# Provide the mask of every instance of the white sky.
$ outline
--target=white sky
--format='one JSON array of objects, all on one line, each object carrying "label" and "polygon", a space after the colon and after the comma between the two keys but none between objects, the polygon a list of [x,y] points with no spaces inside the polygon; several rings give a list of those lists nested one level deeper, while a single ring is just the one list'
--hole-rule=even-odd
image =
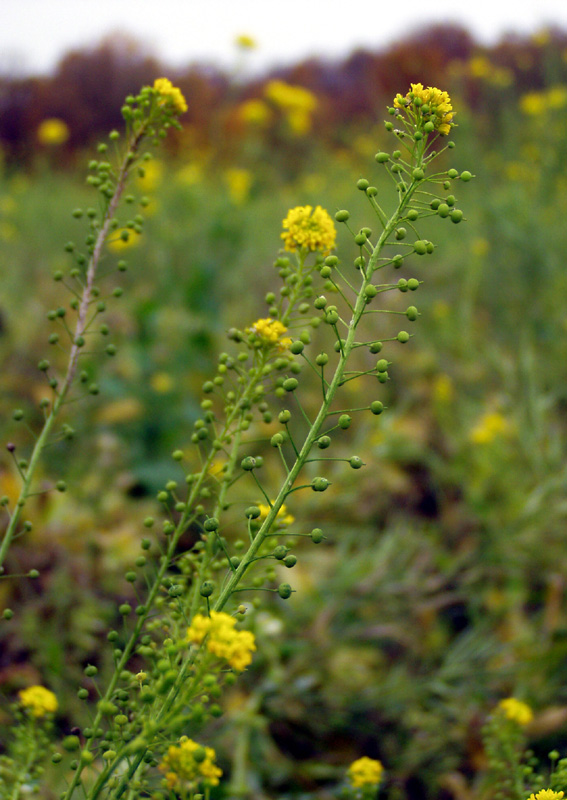
[{"label": "white sky", "polygon": [[567,31],[567,0],[478,0],[463,3],[458,0],[437,0],[433,3],[422,0],[385,1],[381,0],[0,0],[0,72],[22,74],[50,71],[68,49],[96,44],[104,35],[115,32],[128,32],[148,45],[151,51],[173,66],[204,60],[224,66],[235,65],[234,38],[245,32],[257,40],[259,47],[249,58],[249,68],[258,69],[291,62],[310,55],[344,56],[357,46],[378,49],[427,23],[443,21],[464,23],[478,40],[493,43],[505,32],[529,33],[553,24]]}]

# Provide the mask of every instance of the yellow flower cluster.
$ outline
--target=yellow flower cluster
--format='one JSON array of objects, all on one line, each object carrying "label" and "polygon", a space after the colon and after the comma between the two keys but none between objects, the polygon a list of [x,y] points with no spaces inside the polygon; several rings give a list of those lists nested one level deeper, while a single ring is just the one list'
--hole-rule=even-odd
[{"label": "yellow flower cluster", "polygon": [[187,111],[188,107],[184,97],[179,88],[173,86],[171,82],[166,78],[159,78],[154,81],[154,89],[161,98],[160,105],[168,104],[174,109],[177,114],[181,114]]},{"label": "yellow flower cluster", "polygon": [[223,771],[214,762],[216,754],[213,748],[204,747],[185,736],[180,739],[178,746],[170,746],[159,767],[160,771],[164,772],[167,788],[171,790],[196,789],[201,783],[208,787],[217,786]]},{"label": "yellow flower cluster", "polygon": [[54,693],[42,686],[38,685],[34,685],[20,691],[18,696],[22,706],[30,712],[33,717],[40,718],[46,716],[47,714],[56,712],[58,708],[58,702]]},{"label": "yellow flower cluster", "polygon": [[530,92],[525,94],[521,97],[519,105],[522,112],[528,116],[541,117],[551,110],[564,108],[567,104],[567,86],[561,85],[555,85],[545,91],[537,92]]},{"label": "yellow flower cluster", "polygon": [[[294,516],[288,513],[285,504],[282,504],[277,514],[275,524],[279,527],[286,527],[292,524],[295,520]],[[258,503],[257,505],[260,510],[260,520],[264,520],[267,516],[271,508],[267,504]]]},{"label": "yellow flower cluster", "polygon": [[252,653],[256,651],[255,638],[251,632],[235,630],[236,619],[223,612],[212,611],[209,617],[199,614],[195,616],[187,632],[189,641],[195,644],[201,644],[206,636],[206,648],[212,654],[227,661],[232,668],[238,671],[244,670],[252,661]]},{"label": "yellow flower cluster", "polygon": [[279,349],[283,351],[289,347],[291,343],[291,339],[287,337],[282,338],[283,334],[287,332],[287,328],[282,323],[277,320],[269,318],[263,318],[256,321],[253,325],[246,329],[246,333],[255,333],[266,345],[277,345]]},{"label": "yellow flower cluster", "polygon": [[317,106],[317,99],[313,93],[302,87],[290,85],[280,80],[272,80],[267,83],[264,90],[265,97],[284,112],[292,132],[299,135],[303,135],[309,131],[311,126],[311,117]]},{"label": "yellow flower cluster", "polygon": [[244,102],[239,106],[238,113],[238,117],[244,124],[262,126],[266,125],[272,119],[272,112],[267,104],[262,100],[257,98],[253,98]]},{"label": "yellow flower cluster", "polygon": [[251,50],[256,48],[257,46],[256,40],[251,36],[247,34],[241,34],[236,37],[235,42],[236,46],[244,50]]},{"label": "yellow flower cluster", "polygon": [[533,792],[527,800],[561,800],[564,796],[564,792],[562,791],[557,792],[553,790],[549,789],[543,789],[534,794]]},{"label": "yellow flower cluster", "polygon": [[500,412],[489,412],[483,415],[471,431],[469,437],[474,444],[489,444],[497,438],[510,433],[511,429],[509,421]]},{"label": "yellow flower cluster", "polygon": [[426,122],[431,122],[437,132],[443,135],[449,134],[452,126],[452,121],[454,114],[450,98],[447,92],[434,87],[424,88],[421,83],[415,84],[411,83],[409,92],[404,96],[398,93],[394,100],[394,107],[401,109],[410,109]]},{"label": "yellow flower cluster", "polygon": [[376,786],[380,783],[384,769],[382,763],[378,760],[373,759],[366,757],[362,757],[351,764],[348,770],[348,777],[351,784],[354,788],[363,788],[369,786]]},{"label": "yellow flower cluster", "polygon": [[40,144],[48,146],[57,146],[66,142],[69,137],[69,127],[63,120],[56,118],[48,118],[41,122],[37,130],[37,138]]},{"label": "yellow flower cluster", "polygon": [[533,711],[527,704],[513,697],[509,697],[500,701],[497,707],[497,711],[501,712],[505,717],[521,726],[529,725],[533,718]]},{"label": "yellow flower cluster", "polygon": [[303,207],[299,206],[289,210],[287,216],[283,221],[284,232],[280,235],[284,242],[284,246],[287,251],[294,252],[298,250],[311,251],[319,251],[326,255],[334,248],[336,239],[336,231],[334,223],[327,211],[318,205],[314,210],[312,206],[308,205]]}]

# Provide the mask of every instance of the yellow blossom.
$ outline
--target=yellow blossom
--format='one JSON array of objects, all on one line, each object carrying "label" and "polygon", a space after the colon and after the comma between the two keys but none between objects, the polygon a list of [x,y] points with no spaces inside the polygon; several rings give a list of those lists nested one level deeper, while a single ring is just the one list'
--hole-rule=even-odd
[{"label": "yellow blossom", "polygon": [[40,144],[48,146],[57,146],[66,142],[69,137],[69,127],[63,120],[56,118],[48,118],[41,122],[37,130],[37,138]]},{"label": "yellow blossom", "polygon": [[533,718],[533,711],[527,704],[513,697],[509,697],[500,701],[497,707],[497,710],[505,715],[507,719],[511,720],[521,726],[525,726],[531,722]]},{"label": "yellow blossom", "polygon": [[273,80],[268,82],[264,89],[264,94],[266,98],[284,110],[288,111],[295,110],[302,110],[307,113],[312,113],[317,106],[317,99],[313,93],[304,87],[294,86],[280,80]]},{"label": "yellow blossom", "polygon": [[277,320],[269,318],[263,318],[256,321],[253,325],[246,329],[246,333],[255,333],[266,345],[277,345],[279,350],[285,350],[291,345],[291,339],[287,337],[282,338],[283,334],[287,332],[287,328],[282,323]]},{"label": "yellow blossom", "polygon": [[253,98],[242,103],[238,109],[238,117],[243,124],[262,126],[266,125],[270,120],[272,116],[272,112],[267,104],[262,99]]},{"label": "yellow blossom", "polygon": [[138,245],[141,235],[132,229],[125,228],[124,230],[115,232],[119,234],[118,238],[114,238],[108,241],[108,249],[113,252],[119,253],[126,249],[134,247]]},{"label": "yellow blossom", "polygon": [[236,37],[235,44],[240,48],[244,50],[248,50],[255,49],[257,46],[256,40],[248,34],[242,34]]},{"label": "yellow blossom", "polygon": [[252,653],[256,651],[255,638],[251,632],[235,630],[236,620],[231,616],[223,612],[212,611],[209,617],[199,614],[195,615],[187,632],[188,640],[194,644],[201,644],[206,636],[206,649],[213,655],[227,661],[232,668],[238,671],[244,670],[252,661]]},{"label": "yellow blossom", "polygon": [[214,762],[216,754],[213,748],[203,747],[194,741],[185,736],[180,739],[178,746],[173,745],[169,747],[167,752],[159,766],[159,770],[165,774],[165,781],[168,789],[181,791],[185,789],[195,790],[201,784],[207,787],[218,786],[222,771]]},{"label": "yellow blossom", "polygon": [[564,792],[562,791],[557,792],[553,790],[549,789],[543,789],[534,794],[533,792],[527,800],[561,800],[564,796]]},{"label": "yellow blossom", "polygon": [[443,135],[447,135],[454,123],[452,122],[454,114],[450,98],[447,92],[434,87],[425,87],[420,83],[415,84],[411,83],[409,92],[404,96],[398,93],[394,99],[394,107],[402,110],[406,110],[410,117],[417,121],[431,122],[437,132]]},{"label": "yellow blossom", "polygon": [[489,59],[482,55],[478,55],[471,58],[468,63],[468,70],[471,76],[478,78],[486,78],[490,76],[493,66],[489,60]]},{"label": "yellow blossom", "polygon": [[[286,527],[292,524],[295,520],[294,516],[288,513],[285,504],[282,504],[276,516],[275,524],[279,527]],[[260,515],[259,519],[263,521],[267,516],[271,508],[266,504],[258,503],[257,505],[260,510]]]},{"label": "yellow blossom", "polygon": [[227,185],[230,198],[235,205],[241,205],[246,202],[251,188],[253,178],[252,174],[249,170],[236,168],[230,168],[226,170],[224,177]]},{"label": "yellow blossom", "polygon": [[327,211],[318,205],[313,211],[312,205],[299,206],[289,210],[287,216],[283,221],[284,232],[280,235],[284,242],[284,246],[287,251],[294,252],[298,250],[317,251],[327,254],[335,246],[336,232],[334,223]]},{"label": "yellow blossom", "polygon": [[58,702],[54,693],[42,686],[38,685],[34,685],[20,691],[18,694],[19,699],[23,707],[29,711],[33,717],[40,718],[45,716],[49,713],[53,713],[57,711],[58,707]]},{"label": "yellow blossom", "polygon": [[476,444],[488,444],[498,437],[509,434],[511,430],[511,426],[508,420],[500,412],[488,412],[484,414],[470,432],[469,437],[472,442]]},{"label": "yellow blossom", "polygon": [[369,786],[376,786],[380,783],[384,769],[382,764],[379,760],[371,759],[367,757],[362,757],[351,764],[348,770],[348,777],[350,782],[354,788],[363,788]]},{"label": "yellow blossom", "polygon": [[170,104],[177,114],[181,114],[187,111],[187,104],[183,95],[179,88],[173,86],[171,82],[166,78],[159,78],[154,81],[154,89],[160,97],[159,105],[163,105]]}]

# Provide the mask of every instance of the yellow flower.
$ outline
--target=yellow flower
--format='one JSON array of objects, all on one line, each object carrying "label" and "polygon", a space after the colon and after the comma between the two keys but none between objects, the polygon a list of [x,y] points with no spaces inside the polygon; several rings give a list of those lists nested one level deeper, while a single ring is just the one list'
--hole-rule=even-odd
[{"label": "yellow flower", "polygon": [[57,146],[66,142],[69,137],[69,127],[63,120],[56,118],[48,118],[41,122],[37,130],[37,138],[40,144],[50,146]]},{"label": "yellow flower", "polygon": [[533,718],[533,711],[527,704],[513,697],[509,697],[500,701],[497,707],[497,711],[503,713],[505,717],[521,726],[529,725]]},{"label": "yellow flower", "polygon": [[224,177],[227,184],[230,198],[235,205],[242,205],[247,200],[252,183],[252,175],[250,171],[245,169],[230,168],[226,170]]},{"label": "yellow flower", "polygon": [[235,630],[236,619],[223,612],[212,611],[209,617],[199,614],[195,615],[187,632],[188,640],[194,644],[201,644],[206,636],[206,648],[212,654],[227,661],[232,668],[238,671],[244,670],[252,661],[252,653],[256,651],[255,639],[253,634],[248,631],[239,631]]},{"label": "yellow flower", "polygon": [[263,100],[253,98],[242,103],[238,109],[238,118],[245,124],[263,126],[269,122],[272,116],[272,112],[267,104]]},{"label": "yellow flower", "polygon": [[238,47],[244,50],[248,50],[255,49],[257,46],[256,40],[248,34],[242,34],[236,37],[235,43]]},{"label": "yellow flower", "polygon": [[488,78],[493,70],[493,66],[489,60],[484,55],[479,55],[471,58],[468,63],[468,69],[471,76],[478,78]]},{"label": "yellow flower", "polygon": [[334,223],[327,211],[318,205],[313,211],[312,206],[308,205],[303,207],[299,206],[289,210],[287,216],[283,221],[284,232],[280,235],[284,242],[284,246],[287,251],[294,252],[299,249],[309,251],[320,251],[325,254],[335,247],[336,231]]},{"label": "yellow flower", "polygon": [[165,774],[165,780],[168,789],[181,791],[185,789],[193,790],[203,783],[206,787],[218,786],[222,771],[214,762],[216,754],[213,748],[203,747],[194,741],[185,736],[180,739],[178,746],[170,746],[158,769]]},{"label": "yellow flower", "polygon": [[291,339],[287,337],[281,338],[287,329],[282,323],[277,320],[269,318],[263,318],[256,321],[253,325],[246,329],[246,333],[255,333],[266,345],[277,345],[279,350],[285,350],[291,345]]},{"label": "yellow flower", "polygon": [[561,800],[564,796],[564,792],[562,791],[557,792],[553,790],[549,789],[543,789],[534,794],[533,792],[527,800]]},{"label": "yellow flower", "polygon": [[[288,513],[285,504],[282,504],[276,516],[275,524],[279,527],[286,527],[292,524],[295,520],[294,516]],[[258,503],[257,505],[260,510],[260,515],[259,519],[262,521],[266,518],[271,508],[267,504]]]},{"label": "yellow flower", "polygon": [[469,437],[470,441],[476,444],[488,444],[495,440],[497,437],[509,434],[511,430],[511,426],[508,420],[500,412],[486,412],[480,419],[471,431]]},{"label": "yellow flower", "polygon": [[363,788],[367,786],[376,786],[380,783],[384,769],[382,764],[379,760],[371,759],[367,757],[362,757],[351,764],[348,770],[348,777],[351,783],[354,788]]},{"label": "yellow flower", "polygon": [[398,93],[394,99],[394,107],[406,111],[410,117],[417,121],[431,122],[438,133],[445,135],[449,133],[453,124],[452,120],[454,115],[450,98],[447,92],[434,87],[424,88],[421,83],[415,84],[411,83],[409,92],[404,96]]},{"label": "yellow flower", "polygon": [[132,229],[126,228],[121,231],[116,231],[120,234],[118,238],[112,239],[108,241],[108,249],[113,252],[119,253],[126,249],[128,249],[138,245],[141,235]]},{"label": "yellow flower", "polygon": [[288,111],[297,110],[302,110],[308,113],[312,113],[317,106],[317,99],[313,93],[304,87],[294,86],[280,80],[272,80],[264,87],[264,94],[266,98],[284,110]]},{"label": "yellow flower", "polygon": [[29,710],[32,716],[39,718],[46,716],[49,713],[54,713],[58,708],[58,702],[54,693],[42,686],[35,685],[19,691],[18,696],[23,707]]},{"label": "yellow flower", "polygon": [[187,111],[187,104],[183,95],[179,88],[173,86],[171,82],[166,78],[159,78],[154,81],[154,89],[160,97],[160,105],[170,104],[177,114],[181,114]]}]

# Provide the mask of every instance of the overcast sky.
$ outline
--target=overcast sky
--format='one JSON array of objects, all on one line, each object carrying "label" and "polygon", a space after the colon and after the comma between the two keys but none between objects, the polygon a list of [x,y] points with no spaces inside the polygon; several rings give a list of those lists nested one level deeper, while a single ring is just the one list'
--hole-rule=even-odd
[{"label": "overcast sky", "polygon": [[545,26],[555,25],[567,30],[567,0],[480,0],[465,3],[452,0],[385,2],[381,0],[0,0],[0,71],[21,74],[50,71],[68,49],[96,44],[104,35],[115,32],[128,32],[146,44],[151,51],[173,66],[206,60],[225,66],[233,65],[235,59],[234,38],[244,32],[258,41],[258,50],[249,57],[251,70],[286,63],[311,55],[344,56],[357,46],[377,49],[428,23],[443,21],[464,23],[479,40],[490,44],[507,32],[531,33]]}]

